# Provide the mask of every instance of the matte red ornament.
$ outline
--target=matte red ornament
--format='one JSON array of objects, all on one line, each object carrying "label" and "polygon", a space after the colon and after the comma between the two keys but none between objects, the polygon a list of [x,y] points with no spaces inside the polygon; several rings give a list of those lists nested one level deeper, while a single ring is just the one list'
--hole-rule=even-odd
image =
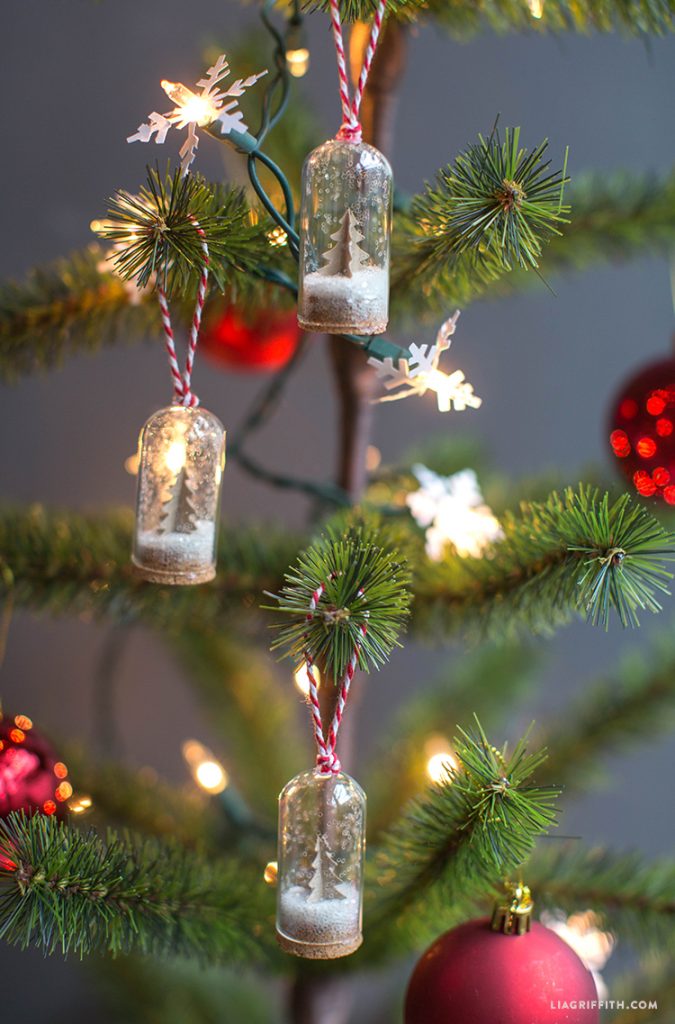
[{"label": "matte red ornament", "polygon": [[657,361],[642,369],[623,386],[611,406],[608,431],[610,447],[620,469],[634,490],[643,497],[658,499],[675,506],[675,359],[668,358]]},{"label": "matte red ornament", "polygon": [[301,334],[295,311],[265,310],[250,316],[235,305],[231,305],[218,315],[211,315],[207,323],[203,326],[200,338],[200,349],[211,361],[230,368],[250,372],[272,372],[285,366],[294,354],[300,341]]},{"label": "matte red ornament", "polygon": [[428,949],[417,964],[408,988],[405,1007],[405,1024],[595,1024],[599,1021],[598,998],[594,979],[575,952],[556,934],[539,923],[533,923],[529,932],[522,935],[508,935],[491,929],[490,918],[466,923],[444,934]]},{"label": "matte red ornament", "polygon": [[59,760],[50,743],[34,728],[31,720],[26,715],[6,716],[0,716],[0,820],[13,811],[38,812],[48,815],[64,813],[67,801],[72,794],[72,787],[68,780],[68,770],[65,764]]}]

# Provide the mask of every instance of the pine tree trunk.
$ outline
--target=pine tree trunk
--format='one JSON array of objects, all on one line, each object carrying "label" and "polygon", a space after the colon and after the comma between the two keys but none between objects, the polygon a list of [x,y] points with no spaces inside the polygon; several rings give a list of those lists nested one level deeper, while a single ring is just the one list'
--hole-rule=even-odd
[{"label": "pine tree trunk", "polygon": [[[360,498],[367,482],[366,459],[372,425],[372,401],[376,388],[375,371],[367,365],[367,358],[361,350],[339,337],[330,337],[330,349],[339,406],[339,451],[336,481],[357,502]],[[374,145],[387,156],[391,157],[397,104],[397,91],[405,66],[408,31],[400,23],[392,21],[384,29],[371,71],[361,110],[364,140]],[[293,983],[290,998],[290,1014],[293,1024],[347,1024],[353,1005],[350,982],[340,978],[299,976]],[[340,731],[339,754],[342,763],[347,769],[352,759],[354,729],[354,698],[358,692],[358,684],[351,693],[351,714],[346,715]],[[359,25],[352,30],[350,42],[350,60],[353,78],[359,75],[371,26]],[[335,688],[323,685],[320,692],[324,721],[331,721],[336,695]]]}]

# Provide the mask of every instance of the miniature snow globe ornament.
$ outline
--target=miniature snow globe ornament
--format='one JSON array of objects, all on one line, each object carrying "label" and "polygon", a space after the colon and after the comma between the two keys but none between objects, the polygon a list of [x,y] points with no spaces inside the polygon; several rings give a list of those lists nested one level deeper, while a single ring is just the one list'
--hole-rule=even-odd
[{"label": "miniature snow globe ornament", "polygon": [[393,176],[388,160],[373,146],[364,143],[358,118],[362,99],[379,36],[386,0],[379,0],[361,74],[351,101],[342,33],[339,4],[331,5],[331,21],[337,57],[343,121],[338,135],[311,152],[304,164],[301,188],[298,323],[306,330],[366,336],[385,332],[388,324],[390,244],[392,218]]},{"label": "miniature snow globe ornament", "polygon": [[362,944],[362,903],[366,802],[365,794],[359,785],[345,773],[325,773],[315,769],[300,774],[289,782],[280,795],[277,901],[277,936],[280,946],[287,952],[309,959],[333,959],[353,953]]},{"label": "miniature snow globe ornament", "polygon": [[132,560],[141,576],[151,582],[169,584],[196,584],[208,581],[215,576],[220,487],[225,458],[225,430],[217,417],[204,409],[175,405],[156,412],[148,421],[141,432],[135,533]]},{"label": "miniature snow globe ornament", "polygon": [[393,178],[389,163],[377,149],[364,143],[338,138],[325,143],[310,154],[304,165],[300,220],[299,323],[304,330],[362,335],[383,334],[388,324],[390,244],[392,213]]}]

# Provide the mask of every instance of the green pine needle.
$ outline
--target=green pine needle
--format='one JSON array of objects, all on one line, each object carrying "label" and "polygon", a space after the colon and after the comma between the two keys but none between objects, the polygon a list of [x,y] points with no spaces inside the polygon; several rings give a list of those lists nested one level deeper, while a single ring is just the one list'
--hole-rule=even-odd
[{"label": "green pine needle", "polygon": [[242,190],[211,185],[198,175],[181,175],[179,170],[162,176],[158,169],[147,168],[147,184],[135,195],[120,189],[110,201],[109,220],[103,224],[98,234],[115,243],[118,250],[111,263],[123,279],[134,280],[139,288],[147,286],[156,275],[167,292],[175,290],[183,293],[194,284],[204,264],[202,242],[195,228],[195,219],[204,231],[209,253],[209,272],[220,288],[224,288],[231,267],[254,270],[270,251],[260,226],[249,223],[250,211]]},{"label": "green pine needle", "polygon": [[426,239],[422,243],[429,269],[437,268],[468,254],[478,263],[495,263],[503,269],[538,268],[543,246],[551,236],[560,234],[559,226],[568,222],[564,215],[570,208],[563,205],[563,188],[568,180],[564,172],[549,172],[550,162],[543,160],[548,144],[545,140],[530,153],[519,146],[520,129],[506,129],[503,143],[495,131],[487,140],[479,135],[479,143],[472,145],[449,166],[439,172],[435,189],[428,185],[426,192],[413,201],[412,218],[422,226]]},{"label": "green pine needle", "polygon": [[27,816],[14,813],[0,823],[0,939],[23,947],[34,946],[46,952],[74,953],[83,956],[92,952],[125,953],[133,951],[156,955],[191,955],[204,962],[249,959],[257,950],[251,931],[266,914],[263,887],[253,884],[254,875],[240,864],[209,866],[194,853],[175,845],[152,841],[136,842],[109,832],[105,841],[93,832],[84,833],[44,815]]},{"label": "green pine needle", "polygon": [[452,747],[462,767],[448,774],[443,784],[428,787],[426,795],[412,803],[386,838],[377,862],[378,889],[374,894],[370,922],[395,942],[394,931],[409,944],[416,925],[424,921],[431,903],[436,913],[441,904],[451,913],[455,904],[467,905],[498,885],[501,878],[515,872],[532,851],[536,840],[556,824],[554,801],[560,791],[554,787],[535,787],[532,776],[547,757],[545,749],[527,754],[527,734],[510,753],[493,748],[477,720],[475,732],[461,732]]},{"label": "green pine needle", "polygon": [[[295,566],[285,576],[285,585],[277,598],[278,610],[286,614],[290,621],[276,626],[279,632],[272,649],[286,648],[286,655],[299,660],[306,650],[323,667],[323,671],[337,680],[342,678],[356,646],[360,646],[359,666],[365,670],[382,665],[398,642],[398,636],[407,618],[410,602],[408,569],[395,551],[387,550],[380,545],[377,534],[365,528],[355,527],[340,535],[330,534],[301,554]],[[312,595],[322,583],[325,591],[312,618],[308,619]]]}]

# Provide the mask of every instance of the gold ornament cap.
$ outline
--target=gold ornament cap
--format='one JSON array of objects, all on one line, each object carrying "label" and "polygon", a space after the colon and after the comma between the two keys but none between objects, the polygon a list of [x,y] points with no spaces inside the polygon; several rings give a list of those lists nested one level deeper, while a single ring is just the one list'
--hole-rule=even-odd
[{"label": "gold ornament cap", "polygon": [[496,904],[492,916],[491,927],[493,931],[500,932],[507,935],[522,935],[530,932],[531,922],[531,917],[534,905],[529,887],[520,882],[516,884],[510,882],[505,884],[504,898]]}]

